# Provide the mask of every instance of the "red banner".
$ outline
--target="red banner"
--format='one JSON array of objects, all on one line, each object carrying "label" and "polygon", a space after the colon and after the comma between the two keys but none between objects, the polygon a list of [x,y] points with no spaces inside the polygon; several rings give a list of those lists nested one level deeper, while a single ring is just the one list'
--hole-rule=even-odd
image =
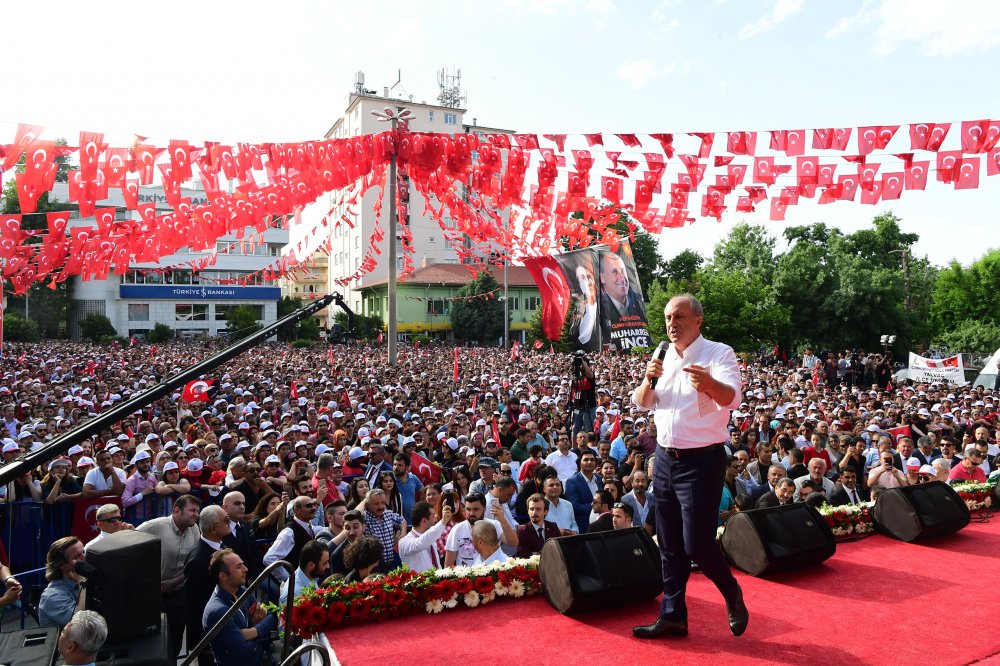
[{"label": "red banner", "polygon": [[105,504],[114,504],[121,507],[121,498],[117,496],[100,496],[86,499],[77,499],[74,503],[74,511],[72,529],[72,535],[77,537],[85,544],[97,536],[100,530],[96,523],[96,511]]},{"label": "red banner", "polygon": [[415,452],[411,454],[411,470],[420,480],[422,484],[426,485],[438,482],[441,477],[441,467],[420,454]]},{"label": "red banner", "polygon": [[542,301],[542,327],[547,338],[554,340],[559,338],[566,315],[570,305],[570,287],[563,274],[560,264],[551,256],[526,258],[524,264],[534,279],[539,289]]}]

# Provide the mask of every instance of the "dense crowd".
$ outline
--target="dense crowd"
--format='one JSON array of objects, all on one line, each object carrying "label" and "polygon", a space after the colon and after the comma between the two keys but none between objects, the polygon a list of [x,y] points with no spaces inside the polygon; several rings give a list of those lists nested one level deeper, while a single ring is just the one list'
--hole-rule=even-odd
[{"label": "dense crowd", "polygon": [[[77,566],[93,543],[124,529],[138,529],[161,537],[161,589],[175,653],[185,630],[190,649],[266,566],[281,559],[292,563],[294,575],[277,568],[256,596],[273,602],[334,576],[358,581],[404,564],[418,570],[530,555],[555,535],[643,525],[653,533],[651,470],[657,439],[655,421],[631,403],[645,365],[643,357],[623,355],[566,355],[522,350],[517,359],[500,349],[438,347],[402,349],[396,368],[386,366],[384,349],[357,345],[304,349],[265,343],[218,368],[207,402],[184,403],[181,388],[0,488],[4,501],[51,505],[96,502],[97,535],[87,544],[68,534],[51,544],[38,614],[40,623],[65,627],[85,604],[84,579]],[[720,525],[735,511],[798,501],[839,504],[866,501],[883,489],[935,480],[984,480],[997,463],[997,397],[987,389],[927,384],[893,386],[888,358],[834,352],[820,357],[807,350],[799,359],[747,358],[743,365],[744,401],[732,414],[726,482],[719,514]],[[45,444],[214,352],[214,341],[116,348],[55,342],[4,346],[0,400],[5,464]],[[225,664],[261,658],[276,628],[276,616],[249,602],[202,657]],[[1,605],[18,602],[22,584],[3,567]]]}]

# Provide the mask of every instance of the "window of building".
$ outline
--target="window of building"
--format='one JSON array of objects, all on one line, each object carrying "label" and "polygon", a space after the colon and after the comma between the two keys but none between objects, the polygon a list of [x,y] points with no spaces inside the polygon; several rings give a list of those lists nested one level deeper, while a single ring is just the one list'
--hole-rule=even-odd
[{"label": "window of building", "polygon": [[525,297],[525,311],[534,311],[541,307],[541,297],[531,296],[529,297]]},{"label": "window of building", "polygon": [[203,321],[207,319],[208,306],[200,304],[175,304],[175,321]]},{"label": "window of building", "polygon": [[[218,321],[226,321],[229,313],[233,309],[240,306],[240,304],[224,305],[218,304],[214,306],[214,319]],[[261,304],[247,304],[251,307],[254,308],[255,316],[258,321],[262,321],[264,318],[264,306]]]},{"label": "window of building", "polygon": [[445,316],[450,315],[450,300],[444,299],[432,299],[427,302],[428,304],[427,314],[431,316]]},{"label": "window of building", "polygon": [[443,114],[444,116],[444,124],[457,124],[457,113],[447,112]]},{"label": "window of building", "polygon": [[434,122],[434,112],[435,111],[431,110],[428,112],[429,118],[429,122]]},{"label": "window of building", "polygon": [[149,321],[150,313],[150,308],[149,304],[135,303],[128,303],[128,321]]},{"label": "window of building", "polygon": [[519,297],[515,296],[508,296],[509,306],[509,311],[515,311],[519,310]]}]

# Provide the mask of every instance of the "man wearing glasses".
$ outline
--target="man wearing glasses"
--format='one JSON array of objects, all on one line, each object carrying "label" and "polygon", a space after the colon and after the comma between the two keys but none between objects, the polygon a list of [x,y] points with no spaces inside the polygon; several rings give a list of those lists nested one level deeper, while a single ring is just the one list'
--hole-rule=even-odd
[{"label": "man wearing glasses", "polygon": [[96,537],[87,543],[84,547],[85,552],[89,551],[91,546],[110,535],[123,530],[134,529],[133,525],[123,521],[120,507],[118,505],[109,503],[99,507],[96,513],[96,522],[101,532]]},{"label": "man wearing glasses", "polygon": [[[273,543],[264,556],[263,561],[265,567],[279,560],[284,560],[288,562],[296,569],[299,565],[299,556],[304,545],[315,538],[318,529],[312,524],[317,514],[320,501],[305,495],[301,495],[292,500],[292,520],[278,535]],[[283,568],[277,568],[270,573],[281,583],[288,579],[288,572]]]},{"label": "man wearing glasses", "polygon": [[984,454],[974,444],[966,447],[965,451],[965,455],[958,464],[953,466],[949,474],[949,482],[954,485],[957,482],[963,482],[986,483],[986,474],[981,465],[984,460]]}]

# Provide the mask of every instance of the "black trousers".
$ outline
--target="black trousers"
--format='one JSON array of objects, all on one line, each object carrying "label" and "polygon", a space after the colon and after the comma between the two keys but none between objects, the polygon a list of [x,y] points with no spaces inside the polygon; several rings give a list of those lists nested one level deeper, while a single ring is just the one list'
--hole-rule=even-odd
[{"label": "black trousers", "polygon": [[[174,657],[180,654],[185,630],[188,609],[186,604],[186,600],[183,590],[162,597],[162,609],[167,617],[170,654]],[[195,645],[188,645],[189,649]]]},{"label": "black trousers", "polygon": [[661,606],[661,617],[687,623],[687,610],[685,594],[693,560],[716,586],[728,602],[736,599],[739,587],[721,550],[716,541],[716,536],[727,457],[723,446],[673,459],[661,445],[656,452],[654,475],[654,494],[656,501],[656,526],[661,558],[664,583],[664,594]]}]

